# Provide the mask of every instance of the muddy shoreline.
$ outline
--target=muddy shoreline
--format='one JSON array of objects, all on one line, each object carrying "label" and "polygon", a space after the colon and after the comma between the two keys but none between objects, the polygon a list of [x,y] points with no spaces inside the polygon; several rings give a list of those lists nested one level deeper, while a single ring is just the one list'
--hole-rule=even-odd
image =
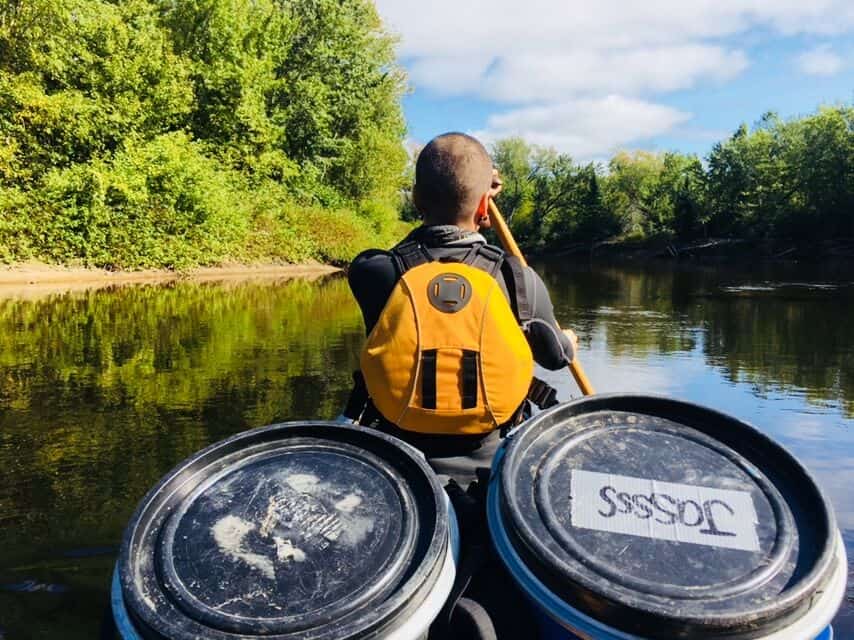
[{"label": "muddy shoreline", "polygon": [[210,282],[255,279],[273,279],[314,278],[340,272],[340,268],[319,263],[296,264],[244,265],[238,264],[199,268],[183,271],[162,270],[114,271],[81,267],[66,267],[33,263],[0,267],[0,294],[4,296],[73,291],[142,284],[160,284],[178,281]]}]

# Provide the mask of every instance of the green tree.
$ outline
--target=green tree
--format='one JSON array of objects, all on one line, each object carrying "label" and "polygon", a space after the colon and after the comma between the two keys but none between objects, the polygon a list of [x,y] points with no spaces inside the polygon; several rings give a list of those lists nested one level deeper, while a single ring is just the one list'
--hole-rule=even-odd
[{"label": "green tree", "polygon": [[662,205],[654,226],[657,230],[674,232],[679,238],[690,238],[704,234],[708,216],[705,212],[705,177],[701,161],[695,156],[673,153],[664,153],[663,169],[659,179],[658,189]]},{"label": "green tree", "polygon": [[519,138],[508,138],[496,142],[492,148],[493,161],[503,181],[503,187],[499,202],[502,211],[518,241],[526,246],[536,244],[540,239],[539,217],[535,213],[535,180],[538,169],[538,163],[543,157],[543,151]]},{"label": "green tree", "polygon": [[727,140],[716,145],[709,156],[707,180],[711,228],[716,233],[745,236],[807,238],[830,238],[854,235],[854,108],[847,106],[821,108],[816,114],[785,122],[773,113],[765,114],[751,131],[744,124]]},{"label": "green tree", "polygon": [[511,225],[524,247],[557,251],[570,244],[619,237],[641,238],[657,236],[687,240],[713,235],[746,238],[829,239],[854,236],[854,106],[821,107],[815,114],[786,121],[771,112],[764,114],[752,129],[742,124],[731,137],[713,146],[705,164],[696,156],[672,152],[654,153],[645,151],[619,152],[611,159],[606,170],[593,165],[577,165],[569,155],[530,145],[519,138],[500,141],[494,145],[493,156],[506,182],[501,205],[512,218]]},{"label": "green tree", "polygon": [[632,154],[621,152],[610,161],[605,191],[605,201],[615,217],[622,221],[625,229],[635,234],[646,235],[669,234],[677,231],[678,226],[685,236],[693,233],[694,227],[701,226],[706,218],[702,215],[704,182],[702,166],[698,158],[670,152],[661,154],[639,151]]},{"label": "green tree", "polygon": [[503,183],[501,198],[502,209],[506,218],[511,221],[518,214],[524,216],[529,214],[532,206],[534,192],[533,185],[533,180],[536,169],[534,165],[534,158],[535,148],[519,137],[499,140],[493,145],[492,154],[494,165],[498,170]]},{"label": "green tree", "polygon": [[600,178],[595,166],[591,163],[581,169],[578,177],[579,183],[577,205],[577,221],[576,240],[600,240],[609,238],[619,233],[622,229],[622,221],[605,204],[600,184]]},{"label": "green tree", "polygon": [[794,193],[791,198],[791,208],[787,211],[779,232],[789,235],[827,238],[840,237],[854,237],[854,107],[824,107],[816,114],[787,124],[782,133],[786,137],[787,162],[791,168]]},{"label": "green tree", "polygon": [[621,152],[614,156],[609,163],[609,172],[605,187],[605,199],[609,207],[623,222],[624,228],[629,232],[635,234],[644,234],[656,231],[654,222],[667,216],[662,212],[660,203],[656,201],[659,195],[658,182],[664,169],[662,156],[648,152],[638,151],[633,153]]},{"label": "green tree", "polygon": [[577,223],[576,219],[577,213],[576,202],[578,186],[578,168],[570,156],[550,149],[539,149],[534,157],[533,184],[533,223],[539,234],[538,243],[553,248],[558,248],[570,242]]},{"label": "green tree", "polygon": [[346,260],[371,243],[387,242],[399,232],[397,209],[406,158],[403,146],[404,126],[400,103],[405,79],[394,58],[394,41],[384,30],[370,0],[189,0],[177,3],[171,0],[16,0],[0,5],[0,135],[5,143],[0,160],[0,258],[10,261],[29,257],[116,267],[187,266],[239,259]]},{"label": "green tree", "polygon": [[148,137],[177,128],[192,111],[193,93],[188,83],[188,63],[172,52],[167,33],[159,25],[155,6],[146,0],[131,0],[119,3],[96,0],[23,0],[4,4],[0,11],[0,128],[7,147],[3,171],[4,186],[12,185],[25,189],[36,188],[44,175],[54,169],[62,169],[117,150],[128,137]]},{"label": "green tree", "polygon": [[405,222],[415,223],[421,220],[421,215],[415,206],[413,195],[413,188],[415,181],[415,165],[423,145],[410,145],[406,168],[404,174],[404,182],[399,192],[400,210],[400,216]]}]

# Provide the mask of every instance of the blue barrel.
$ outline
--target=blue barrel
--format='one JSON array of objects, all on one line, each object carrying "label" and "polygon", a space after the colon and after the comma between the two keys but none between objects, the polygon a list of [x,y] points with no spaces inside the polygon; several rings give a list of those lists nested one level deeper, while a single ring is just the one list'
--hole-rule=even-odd
[{"label": "blue barrel", "polygon": [[205,449],[177,466],[143,499],[126,530],[113,581],[112,614],[122,640],[168,640],[258,638],[270,640],[315,640],[377,638],[389,640],[414,640],[422,638],[448,598],[455,576],[459,541],[455,515],[438,480],[419,453],[403,442],[375,431],[321,422],[280,424],[243,433]]},{"label": "blue barrel", "polygon": [[827,640],[833,637],[829,624],[844,598],[848,562],[831,507],[808,472],[786,450],[756,429],[729,416],[696,405],[660,397],[635,395],[599,395],[556,406],[528,421],[505,440],[494,461],[487,506],[490,533],[499,557],[539,614],[541,639],[645,640],[683,638],[704,639]]}]

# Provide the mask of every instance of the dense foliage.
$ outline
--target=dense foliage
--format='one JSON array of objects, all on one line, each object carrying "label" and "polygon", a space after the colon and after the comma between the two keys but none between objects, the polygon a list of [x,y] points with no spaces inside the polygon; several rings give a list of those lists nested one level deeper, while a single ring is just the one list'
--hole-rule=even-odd
[{"label": "dense foliage", "polygon": [[521,139],[505,139],[494,144],[493,155],[506,183],[501,203],[523,245],[537,248],[560,249],[572,242],[589,242],[618,236],[637,238],[664,236],[685,239],[712,236],[752,238],[797,238],[816,239],[854,237],[854,106],[825,107],[812,115],[787,122],[769,113],[751,130],[742,125],[730,138],[716,145],[704,162],[695,156],[676,153],[620,152],[607,165],[579,165],[568,155],[529,145]]},{"label": "dense foliage", "polygon": [[346,260],[362,248],[398,231],[397,202],[406,155],[402,142],[405,130],[399,100],[405,81],[394,60],[393,40],[384,32],[371,0],[9,0],[0,7],[0,257],[9,262],[29,258],[125,268],[211,264],[227,260]]}]

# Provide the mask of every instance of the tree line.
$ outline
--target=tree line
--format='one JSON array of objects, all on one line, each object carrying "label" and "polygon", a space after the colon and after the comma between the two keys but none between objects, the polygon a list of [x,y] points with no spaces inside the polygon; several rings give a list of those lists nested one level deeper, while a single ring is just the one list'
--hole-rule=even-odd
[{"label": "tree line", "polygon": [[519,138],[501,140],[493,145],[493,158],[505,182],[500,204],[521,244],[534,249],[559,250],[577,242],[593,242],[613,238],[636,239],[664,237],[688,240],[709,237],[824,239],[854,236],[854,106],[831,106],[799,119],[785,120],[769,112],[751,129],[742,124],[729,138],[716,144],[706,158],[672,152],[654,153],[643,151],[618,153],[607,163],[576,163],[570,155],[531,145]]},{"label": "tree line", "polygon": [[384,30],[371,0],[8,0],[0,5],[0,261],[39,260],[120,268],[181,267],[232,260],[345,261],[370,243],[388,241],[399,233],[399,197],[406,160],[405,126],[400,103],[406,80],[394,57],[394,40]]},{"label": "tree line", "polygon": [[[9,0],[0,5],[0,262],[40,261],[128,269],[151,267],[181,268],[226,262],[306,261],[345,262],[366,247],[391,245],[418,216],[402,196],[411,184],[401,103],[407,80],[395,57],[394,40],[384,29],[371,0]],[[820,239],[854,235],[854,107],[838,105],[790,122],[768,113],[752,129],[742,126],[705,158],[677,153],[620,152],[606,164],[578,163],[569,155],[510,138],[494,144],[494,158],[506,181],[501,204],[524,247],[549,250],[612,238],[788,237]]]}]

